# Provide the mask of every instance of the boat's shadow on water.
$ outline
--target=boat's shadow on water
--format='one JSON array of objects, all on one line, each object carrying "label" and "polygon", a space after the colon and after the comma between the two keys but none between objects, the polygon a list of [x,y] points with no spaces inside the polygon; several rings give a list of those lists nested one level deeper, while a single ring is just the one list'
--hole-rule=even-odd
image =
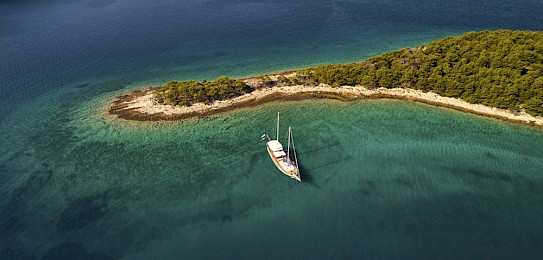
[{"label": "boat's shadow on water", "polygon": [[[321,187],[315,181],[313,177],[313,173],[318,169],[340,163],[350,158],[344,156],[334,160],[330,158],[319,165],[309,168],[304,167],[303,163],[299,163],[298,167],[300,171],[300,175],[303,183],[309,184],[321,189]],[[313,149],[308,151],[302,153],[306,155],[317,154],[324,150],[330,150],[336,148],[341,151],[341,146],[339,142],[335,142],[337,143],[332,143],[319,147]],[[323,176],[324,178],[324,184],[327,184],[330,180],[336,176],[337,172],[333,172],[327,176]]]},{"label": "boat's shadow on water", "polygon": [[320,189],[321,187],[316,184],[312,175],[308,169],[306,168],[301,164],[299,164],[298,167],[300,172],[300,176],[303,184],[308,184],[316,187]]},{"label": "boat's shadow on water", "polygon": [[323,150],[331,149],[337,147],[341,147],[341,144],[338,142],[332,142],[334,143],[329,143],[325,145],[318,147],[313,148],[315,149],[309,150],[304,152],[304,154],[311,154],[319,152]]},{"label": "boat's shadow on water", "polygon": [[[319,166],[314,167],[310,169],[304,167],[301,163],[298,167],[300,171],[300,175],[303,183],[311,184],[312,185],[320,189],[321,189],[321,185],[320,187],[315,181],[312,175],[313,170],[324,167],[339,163],[348,159],[349,158],[344,158],[337,160],[328,162]],[[324,185],[328,184],[337,174],[337,173],[339,173],[334,171],[327,175],[328,176],[323,176],[324,178]]]}]

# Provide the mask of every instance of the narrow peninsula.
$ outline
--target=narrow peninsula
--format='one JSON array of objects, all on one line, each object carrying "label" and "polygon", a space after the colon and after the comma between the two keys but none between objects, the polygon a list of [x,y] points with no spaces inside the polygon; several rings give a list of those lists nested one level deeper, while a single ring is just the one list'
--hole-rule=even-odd
[{"label": "narrow peninsula", "polygon": [[469,32],[461,36],[444,38],[419,46],[382,54],[357,63],[318,66],[284,73],[241,79],[221,77],[213,81],[172,81],[160,86],[136,90],[116,98],[109,109],[110,113],[124,119],[145,121],[168,120],[178,120],[190,117],[203,116],[240,107],[255,105],[274,100],[317,98],[330,98],[348,101],[363,98],[392,98],[409,99],[527,124],[543,126],[543,32],[498,30],[493,31]]}]

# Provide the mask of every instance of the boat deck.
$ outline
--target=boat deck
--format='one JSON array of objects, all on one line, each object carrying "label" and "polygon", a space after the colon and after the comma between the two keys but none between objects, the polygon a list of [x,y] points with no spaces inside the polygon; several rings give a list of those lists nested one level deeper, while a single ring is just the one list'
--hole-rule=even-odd
[{"label": "boat deck", "polygon": [[288,158],[279,142],[275,140],[272,140],[267,143],[267,149],[269,154],[277,168],[286,175],[299,181],[301,181],[299,174],[299,170],[297,166],[293,164],[291,160]]}]

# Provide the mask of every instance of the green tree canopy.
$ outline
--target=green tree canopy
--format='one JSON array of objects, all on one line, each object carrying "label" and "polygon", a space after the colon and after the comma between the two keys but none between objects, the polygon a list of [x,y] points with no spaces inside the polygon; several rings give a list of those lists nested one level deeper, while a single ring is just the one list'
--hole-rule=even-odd
[{"label": "green tree canopy", "polygon": [[305,69],[298,72],[298,82],[302,81],[306,84],[317,84],[324,83],[335,87],[343,85],[362,85],[370,88],[383,87],[387,88],[408,87],[425,91],[432,91],[443,96],[459,98],[472,103],[477,103],[506,109],[517,110],[521,108],[533,115],[543,116],[543,32],[499,30],[494,31],[470,32],[457,37],[448,37],[414,48],[408,48],[376,56],[359,63],[336,65],[325,65]]},{"label": "green tree canopy", "polygon": [[210,82],[205,80],[199,82],[193,81],[183,81],[179,82],[173,81],[168,82],[158,89],[155,93],[155,97],[159,103],[162,103],[174,105],[186,105],[188,106],[194,103],[201,102],[207,103],[219,100],[227,99],[242,95],[252,91],[253,89],[243,82],[243,81],[229,78],[224,76]]}]

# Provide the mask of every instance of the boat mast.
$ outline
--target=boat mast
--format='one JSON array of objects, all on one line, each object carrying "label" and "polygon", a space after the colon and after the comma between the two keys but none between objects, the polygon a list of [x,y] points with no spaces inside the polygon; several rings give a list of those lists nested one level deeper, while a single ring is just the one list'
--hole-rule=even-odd
[{"label": "boat mast", "polygon": [[278,142],[279,130],[279,113],[278,111],[277,122],[277,132],[276,139]]},{"label": "boat mast", "polygon": [[290,147],[291,131],[291,127],[289,126],[288,138],[287,153],[287,159],[290,163]]},{"label": "boat mast", "polygon": [[292,134],[291,135],[291,139],[293,146],[294,153],[296,166],[298,166],[298,163],[297,158],[295,145]]},{"label": "boat mast", "polygon": [[[297,169],[297,176],[300,177],[300,173],[298,165],[299,165],[297,159],[295,144],[293,138],[291,134],[291,137],[293,145],[294,153],[295,161],[295,165]],[[300,180],[301,182],[301,179]]]}]

